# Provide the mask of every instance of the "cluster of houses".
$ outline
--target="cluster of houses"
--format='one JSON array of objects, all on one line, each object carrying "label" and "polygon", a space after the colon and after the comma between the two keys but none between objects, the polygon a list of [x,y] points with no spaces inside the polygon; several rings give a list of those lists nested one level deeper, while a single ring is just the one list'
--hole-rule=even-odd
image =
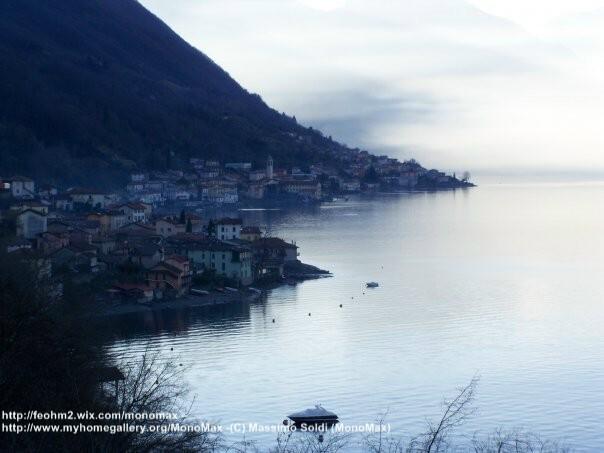
[{"label": "cluster of houses", "polygon": [[378,190],[387,188],[411,190],[415,188],[453,186],[461,181],[438,170],[427,170],[413,160],[402,162],[386,156],[375,156],[365,151],[350,150],[339,154],[337,164],[313,164],[306,168],[294,167],[288,169],[275,167],[272,157],[268,156],[264,168],[254,168],[251,162],[227,162],[223,164],[218,161],[191,158],[189,170],[171,170],[163,172],[137,172],[130,175],[130,181],[125,188],[128,200],[159,206],[175,202],[182,202],[188,206],[207,204],[233,204],[243,200],[286,200],[318,201],[331,198],[336,195]]},{"label": "cluster of houses", "polygon": [[345,172],[349,176],[341,178],[335,177],[336,186],[343,192],[354,192],[363,191],[370,192],[385,189],[404,190],[450,188],[468,185],[469,174],[464,175],[464,179],[458,179],[456,175],[448,175],[441,171],[434,169],[429,170],[420,165],[416,160],[412,159],[403,162],[385,155],[376,156],[366,151],[356,149],[338,154]]},{"label": "cluster of houses", "polygon": [[[270,155],[263,168],[254,168],[251,162],[225,162],[192,158],[188,170],[132,173],[126,187],[117,193],[92,188],[74,187],[62,191],[51,185],[36,186],[35,181],[25,176],[0,177],[0,228],[7,252],[31,256],[44,265],[45,273],[70,272],[80,280],[92,279],[96,275],[113,275],[130,266],[138,280],[113,284],[111,292],[121,295],[137,295],[144,299],[160,297],[165,293],[185,294],[198,276],[210,274],[227,279],[235,285],[248,285],[260,279],[283,278],[287,263],[298,259],[297,246],[279,238],[264,237],[257,226],[243,225],[241,219],[225,218],[216,220],[204,219],[193,212],[204,212],[203,205],[231,205],[242,200],[319,201],[337,194],[390,189],[446,188],[469,186],[468,176],[459,179],[436,170],[427,170],[414,160],[402,162],[385,156],[375,156],[366,151],[347,149],[326,158],[324,163],[286,169],[276,167]],[[182,207],[181,216],[166,216],[159,213],[174,212]]]},{"label": "cluster of houses", "polygon": [[129,200],[160,206],[174,202],[183,202],[191,206],[198,204],[237,204],[241,198],[256,200],[271,197],[284,197],[291,196],[301,200],[321,200],[323,196],[322,187],[317,174],[304,173],[295,168],[288,171],[274,168],[273,160],[269,155],[265,169],[253,169],[252,164],[247,162],[221,163],[215,160],[191,159],[189,171],[173,170],[164,172],[134,173],[130,175],[130,181],[126,187],[126,193]]},{"label": "cluster of houses", "polygon": [[33,180],[20,176],[0,179],[0,220],[6,253],[33,259],[44,264],[47,275],[61,276],[67,273],[82,284],[102,276],[108,285],[105,295],[121,299],[150,300],[187,294],[198,278],[220,279],[232,286],[247,286],[257,281],[283,279],[287,263],[298,261],[298,246],[277,237],[265,237],[258,226],[244,225],[241,218],[204,219],[195,213],[182,211],[177,216],[163,216],[158,214],[152,203],[125,200],[117,195],[91,189],[73,188],[61,193],[54,188],[46,186],[37,188]]}]

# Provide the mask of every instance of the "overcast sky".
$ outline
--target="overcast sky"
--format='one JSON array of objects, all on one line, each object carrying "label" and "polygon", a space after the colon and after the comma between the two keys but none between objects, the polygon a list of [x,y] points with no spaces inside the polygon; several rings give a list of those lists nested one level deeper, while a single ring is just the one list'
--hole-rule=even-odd
[{"label": "overcast sky", "polygon": [[300,122],[319,128],[341,142],[404,159],[413,156],[426,165],[457,172],[467,169],[477,174],[491,172],[604,172],[604,11],[601,0],[209,0],[141,0],[144,5],[170,25],[178,33],[217,62],[247,89],[260,94],[272,107],[296,116]]}]

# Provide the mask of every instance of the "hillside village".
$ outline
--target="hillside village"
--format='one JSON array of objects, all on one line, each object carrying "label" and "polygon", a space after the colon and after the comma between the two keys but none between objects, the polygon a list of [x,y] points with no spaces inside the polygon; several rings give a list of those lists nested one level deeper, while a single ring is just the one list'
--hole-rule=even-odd
[{"label": "hillside village", "polygon": [[275,237],[266,237],[257,225],[245,225],[240,218],[221,217],[213,218],[207,214],[210,210],[257,203],[315,203],[344,194],[390,189],[445,188],[470,185],[467,181],[433,170],[426,170],[414,161],[401,163],[394,159],[351,151],[346,172],[338,171],[323,165],[312,165],[306,169],[277,167],[269,155],[264,168],[256,169],[248,162],[221,163],[213,160],[191,159],[189,171],[134,172],[123,190],[112,192],[92,188],[72,187],[65,190],[46,184],[38,186],[34,180],[23,176],[0,178],[0,214],[5,251],[33,258],[45,268],[45,275],[70,275],[79,283],[102,282],[99,298],[147,301],[185,295],[197,287],[240,287],[319,275],[324,271],[300,263],[297,244]]},{"label": "hillside village", "polygon": [[[254,168],[252,162],[224,162],[191,158],[185,170],[149,171],[132,172],[126,185],[113,192],[91,188],[74,188],[61,192],[57,187],[46,184],[41,186],[38,192],[32,192],[15,179],[14,196],[40,198],[55,205],[60,209],[69,210],[70,203],[89,203],[91,207],[103,209],[115,199],[152,205],[156,208],[178,204],[191,208],[230,205],[258,205],[276,203],[319,202],[350,194],[383,191],[434,190],[472,186],[467,173],[461,178],[433,169],[429,171],[413,160],[402,162],[386,156],[376,156],[364,151],[350,149],[345,152],[339,151],[328,159],[333,164],[312,164],[307,167],[282,168],[269,155],[261,168]],[[9,177],[2,180],[9,186],[13,180]],[[19,190],[29,191],[20,195]]]},{"label": "hillside village", "polygon": [[147,173],[134,173],[125,189],[130,200],[139,201],[157,206],[176,201],[187,202],[192,206],[207,204],[222,204],[270,202],[312,202],[331,199],[335,196],[353,193],[392,190],[442,189],[471,186],[468,181],[469,175],[460,180],[454,175],[448,175],[437,170],[427,170],[414,160],[403,162],[384,156],[374,156],[365,151],[352,151],[340,155],[341,162],[338,167],[315,163],[307,168],[295,167],[287,169],[276,167],[272,158],[268,156],[265,168],[254,169],[251,162],[233,162],[223,164],[215,160],[191,159],[189,171],[174,171]]},{"label": "hillside village", "polygon": [[35,264],[40,275],[55,280],[58,293],[66,280],[96,288],[96,298],[110,303],[145,302],[178,298],[191,293],[206,294],[207,290],[244,289],[253,284],[270,284],[323,275],[327,272],[300,263],[297,244],[276,237],[266,237],[258,226],[244,224],[241,218],[203,218],[194,212],[182,210],[176,215],[160,215],[152,202],[130,201],[117,194],[88,189],[72,188],[60,194],[54,187],[37,187],[34,181],[25,177],[2,178],[0,185],[0,219],[3,252]]},{"label": "hillside village", "polygon": [[374,156],[365,151],[350,150],[346,153],[337,153],[340,160],[337,166],[314,164],[307,168],[295,167],[287,169],[276,167],[272,157],[268,156],[265,167],[254,169],[251,162],[233,162],[222,164],[217,160],[190,159],[190,170],[131,174],[131,179],[125,189],[128,199],[158,206],[174,202],[186,202],[188,206],[199,206],[207,204],[233,204],[241,202],[251,204],[266,202],[315,202],[346,194],[387,190],[411,190],[444,189],[471,186],[468,175],[464,175],[463,180],[436,170],[427,170],[414,160],[403,162],[384,156]]}]

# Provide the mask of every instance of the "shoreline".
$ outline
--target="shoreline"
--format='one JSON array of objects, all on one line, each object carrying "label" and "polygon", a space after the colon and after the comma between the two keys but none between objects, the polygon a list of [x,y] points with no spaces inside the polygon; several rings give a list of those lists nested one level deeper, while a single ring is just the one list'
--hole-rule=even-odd
[{"label": "shoreline", "polygon": [[315,206],[319,206],[324,203],[330,203],[336,200],[351,197],[359,197],[394,194],[426,193],[443,192],[468,189],[478,187],[475,183],[466,183],[464,184],[446,184],[438,186],[419,186],[411,188],[394,187],[390,189],[386,188],[380,190],[368,191],[344,192],[331,194],[321,199],[297,199],[293,200],[276,198],[264,200],[260,200],[243,198],[238,201],[227,206],[213,203],[182,202],[178,203],[174,203],[172,207],[164,212],[173,214],[178,212],[181,208],[193,208],[194,210],[216,212],[231,212],[251,210],[278,210],[296,208],[306,208]]},{"label": "shoreline", "polygon": [[199,295],[190,293],[175,299],[163,300],[156,300],[148,302],[120,303],[114,305],[102,307],[98,312],[91,314],[91,317],[102,318],[139,313],[149,313],[169,309],[199,308],[237,303],[248,303],[255,302],[266,296],[268,291],[284,286],[294,286],[304,281],[332,277],[331,273],[311,265],[300,262],[290,263],[289,270],[282,281],[258,283],[253,287],[260,291],[253,291],[250,287],[234,291],[209,291],[209,294]]},{"label": "shoreline", "polygon": [[155,300],[150,302],[138,303],[126,303],[103,307],[99,312],[92,314],[93,317],[102,318],[140,313],[149,313],[169,309],[198,308],[236,303],[251,302],[255,302],[265,295],[267,291],[262,291],[259,293],[248,291],[235,293],[230,293],[212,292],[207,295],[198,295],[188,294],[182,297],[176,299],[162,300]]}]

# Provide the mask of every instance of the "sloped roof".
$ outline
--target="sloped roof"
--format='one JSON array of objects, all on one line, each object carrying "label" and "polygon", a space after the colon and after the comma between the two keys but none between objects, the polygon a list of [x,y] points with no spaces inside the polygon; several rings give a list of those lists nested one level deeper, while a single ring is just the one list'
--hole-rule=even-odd
[{"label": "sloped roof", "polygon": [[297,249],[298,247],[297,245],[287,242],[280,238],[270,237],[268,238],[261,238],[251,243],[251,247],[256,248],[284,248]]},{"label": "sloped roof", "polygon": [[185,263],[189,261],[189,259],[181,255],[174,254],[169,256],[164,260],[172,260],[181,263]]},{"label": "sloped roof", "polygon": [[165,271],[177,277],[182,273],[182,270],[170,264],[165,262],[160,262],[148,271],[153,272],[158,272]]},{"label": "sloped roof", "polygon": [[20,213],[16,216],[19,217],[29,212],[33,213],[41,217],[47,217],[47,215],[36,210],[29,208],[19,212]]},{"label": "sloped roof", "polygon": [[209,238],[204,240],[189,244],[188,248],[191,250],[210,251],[227,251],[240,252],[246,250],[242,246],[227,242]]}]

